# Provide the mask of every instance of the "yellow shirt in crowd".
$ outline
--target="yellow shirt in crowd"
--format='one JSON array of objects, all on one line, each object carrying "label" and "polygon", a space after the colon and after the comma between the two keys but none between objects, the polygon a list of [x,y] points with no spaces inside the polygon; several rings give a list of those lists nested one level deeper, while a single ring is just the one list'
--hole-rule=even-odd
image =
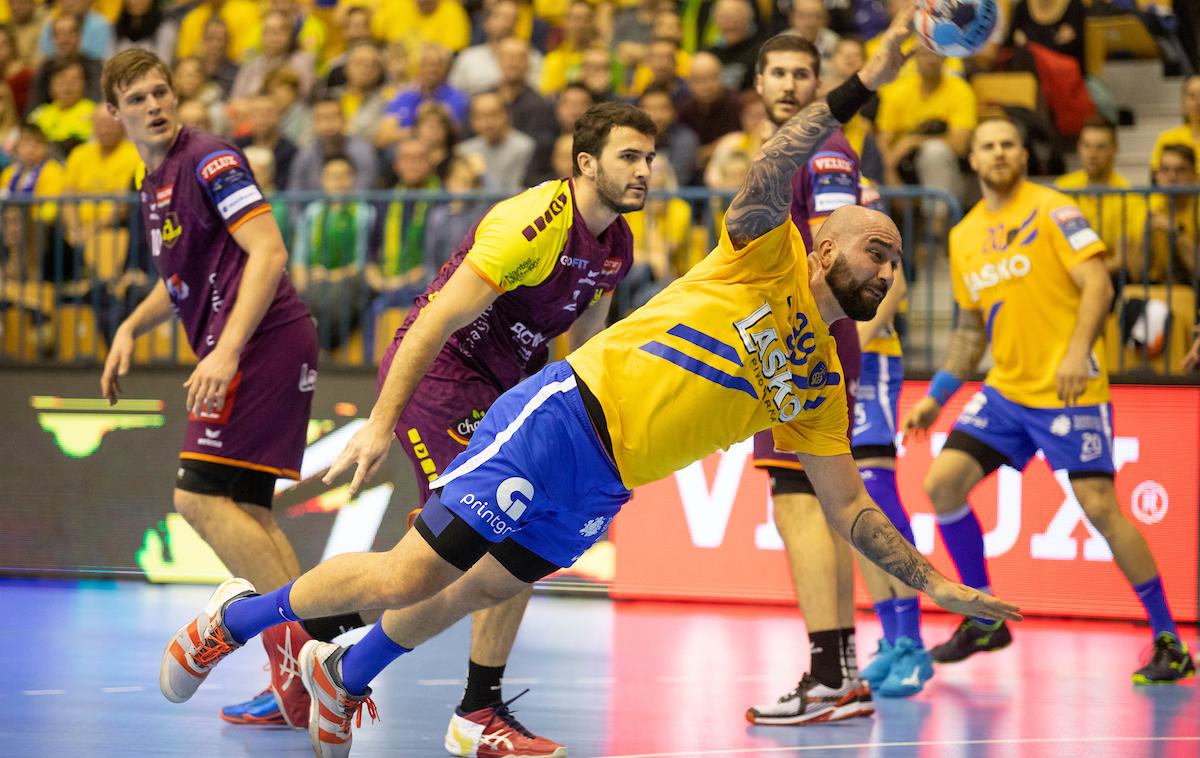
[{"label": "yellow shirt in crowd", "polygon": [[1151,170],[1158,170],[1163,149],[1166,145],[1175,144],[1180,144],[1188,146],[1195,150],[1200,149],[1200,145],[1197,145],[1192,127],[1188,123],[1164,131],[1159,135],[1154,146],[1151,158]]},{"label": "yellow shirt in crowd", "polygon": [[[249,53],[258,47],[261,37],[261,14],[258,4],[249,0],[227,0],[218,13],[219,18],[224,21],[229,31],[229,58],[235,62],[243,62]],[[180,25],[177,46],[177,58],[200,55],[204,27],[212,16],[212,7],[208,4],[201,4],[185,15]]]},{"label": "yellow shirt in crowd", "polygon": [[880,106],[876,121],[878,131],[903,135],[911,133],[922,123],[933,120],[945,121],[949,128],[973,129],[977,123],[976,98],[973,90],[969,84],[955,76],[943,75],[940,85],[926,97],[921,93],[921,80],[919,76],[904,77],[879,89]]},{"label": "yellow shirt in crowd", "polygon": [[[1102,195],[1071,195],[1093,228],[1098,230],[1110,256],[1119,254],[1127,266],[1131,248],[1142,245],[1147,215],[1147,208],[1143,196],[1110,194]],[[1086,171],[1080,170],[1065,175],[1056,180],[1055,187],[1066,190],[1084,190],[1089,186]],[[1105,188],[1128,189],[1133,185],[1121,174],[1114,172]],[[1140,277],[1140,273],[1129,272],[1135,279]]]},{"label": "yellow shirt in crowd", "polygon": [[[65,193],[79,195],[119,195],[132,191],[132,184],[135,174],[142,162],[132,142],[124,140],[105,155],[97,142],[91,141],[78,146],[68,156],[64,177],[63,188]],[[85,229],[91,226],[96,219],[111,215],[114,207],[112,202],[97,203],[84,202],[79,204],[79,218]]]},{"label": "yellow shirt in crowd", "polygon": [[[981,311],[991,343],[994,364],[985,381],[1012,402],[1035,408],[1061,407],[1056,390],[1056,374],[1077,323],[1080,292],[1068,271],[1093,256],[1104,255],[1106,248],[1078,206],[1060,192],[1025,181],[1008,205],[993,214],[981,200],[949,234],[951,277],[955,299],[962,309]],[[1077,402],[1081,405],[1101,404],[1109,401],[1106,360],[1102,335],[1093,347],[1086,390]]]},{"label": "yellow shirt in crowd", "polygon": [[413,52],[420,42],[432,42],[440,44],[456,53],[469,45],[471,29],[469,17],[461,3],[453,0],[440,0],[431,15],[422,15],[418,10],[415,0],[375,0],[363,4],[375,7],[372,19],[372,31],[377,38],[389,41],[405,41]]},{"label": "yellow shirt in crowd", "polygon": [[773,427],[776,449],[826,456],[849,453],[845,383],[834,342],[811,294],[805,245],[791,219],[740,249],[735,249],[724,228],[718,245],[708,256],[646,304],[566,358],[603,407],[620,477],[629,489],[659,479],[711,453]]}]

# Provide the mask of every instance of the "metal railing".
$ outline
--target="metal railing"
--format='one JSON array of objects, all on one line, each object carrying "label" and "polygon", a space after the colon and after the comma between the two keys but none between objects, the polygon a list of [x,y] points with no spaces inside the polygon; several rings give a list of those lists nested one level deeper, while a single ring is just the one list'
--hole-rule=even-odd
[{"label": "metal railing", "polygon": [[[135,195],[45,198],[11,197],[0,200],[0,363],[101,363],[115,328],[150,290],[157,278]],[[491,193],[454,195],[438,191],[358,193],[338,199],[342,206],[354,205],[370,218],[370,239],[353,254],[350,286],[324,286],[319,266],[293,267],[304,296],[316,313],[325,354],[322,365],[374,366],[411,301],[452,254],[466,232],[489,205],[507,195]],[[1191,197],[1192,217],[1178,220],[1175,206],[1167,202],[1169,228],[1187,221],[1196,229],[1197,188],[1164,191],[1149,187],[1132,190],[1072,190],[1085,209],[1099,214],[1091,220],[1102,235],[1109,227],[1123,230],[1117,244],[1128,261],[1131,249],[1170,254],[1171,266],[1143,265],[1138,278],[1121,269],[1113,274],[1118,296],[1108,331],[1120,344],[1109,347],[1111,371],[1173,373],[1182,357],[1179,334],[1189,334],[1194,319],[1200,255],[1194,234],[1186,251],[1173,248],[1171,236],[1143,222],[1140,234],[1130,232],[1151,195]],[[920,187],[882,188],[882,198],[904,237],[904,267],[910,283],[909,302],[899,325],[908,371],[919,374],[937,369],[956,314],[948,273],[947,232],[963,215],[955,197]],[[638,247],[635,268],[615,296],[615,319],[631,311],[706,255],[716,245],[720,220],[734,193],[683,187],[668,194],[652,193],[645,211],[630,217]],[[329,260],[331,242],[313,230],[315,204],[331,202],[323,193],[277,193],[270,200],[293,257],[306,250],[309,261]],[[169,324],[140,339],[134,360],[140,363],[186,363],[194,360],[178,325]],[[1165,306],[1167,323],[1162,343],[1126,348],[1140,337],[1152,341]],[[1115,195],[1116,202],[1096,201]]]}]

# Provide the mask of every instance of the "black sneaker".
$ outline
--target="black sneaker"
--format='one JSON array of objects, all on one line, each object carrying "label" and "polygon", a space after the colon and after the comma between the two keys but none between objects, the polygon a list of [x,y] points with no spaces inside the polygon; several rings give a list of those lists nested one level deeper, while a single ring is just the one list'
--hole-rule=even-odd
[{"label": "black sneaker", "polygon": [[1176,636],[1163,631],[1155,638],[1153,653],[1149,661],[1132,675],[1133,683],[1141,685],[1150,684],[1173,683],[1195,675],[1195,666],[1192,658],[1185,645]]},{"label": "black sneaker", "polygon": [[961,661],[975,653],[999,650],[1011,644],[1012,636],[1006,623],[1002,622],[992,628],[983,628],[969,617],[965,617],[949,640],[930,649],[932,660],[938,663],[951,663]]}]

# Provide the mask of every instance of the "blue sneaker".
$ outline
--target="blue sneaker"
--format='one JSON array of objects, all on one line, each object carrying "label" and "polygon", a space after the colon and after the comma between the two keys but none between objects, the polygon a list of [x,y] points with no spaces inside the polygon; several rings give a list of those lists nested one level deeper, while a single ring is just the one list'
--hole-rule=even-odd
[{"label": "blue sneaker", "polygon": [[268,688],[250,700],[225,707],[220,710],[220,716],[224,721],[235,724],[277,726],[287,726],[273,692]]},{"label": "blue sneaker", "polygon": [[921,691],[925,684],[933,675],[932,657],[924,647],[917,647],[915,641],[907,637],[899,637],[896,642],[893,651],[893,665],[887,677],[875,690],[882,697],[909,697]]},{"label": "blue sneaker", "polygon": [[892,668],[895,647],[884,638],[879,638],[878,647],[873,660],[861,673],[862,678],[868,682],[873,690],[877,689],[888,676]]}]

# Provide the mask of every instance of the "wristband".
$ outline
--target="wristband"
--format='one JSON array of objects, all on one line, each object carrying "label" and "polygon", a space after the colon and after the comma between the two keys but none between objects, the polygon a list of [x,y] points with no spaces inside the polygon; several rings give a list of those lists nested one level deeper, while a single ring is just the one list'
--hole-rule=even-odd
[{"label": "wristband", "polygon": [[843,83],[828,93],[826,99],[832,115],[843,124],[848,122],[874,97],[875,93],[866,87],[857,73],[851,76]]},{"label": "wristband", "polygon": [[944,406],[963,384],[963,380],[945,370],[939,370],[932,378],[927,395],[937,401],[940,405]]}]

